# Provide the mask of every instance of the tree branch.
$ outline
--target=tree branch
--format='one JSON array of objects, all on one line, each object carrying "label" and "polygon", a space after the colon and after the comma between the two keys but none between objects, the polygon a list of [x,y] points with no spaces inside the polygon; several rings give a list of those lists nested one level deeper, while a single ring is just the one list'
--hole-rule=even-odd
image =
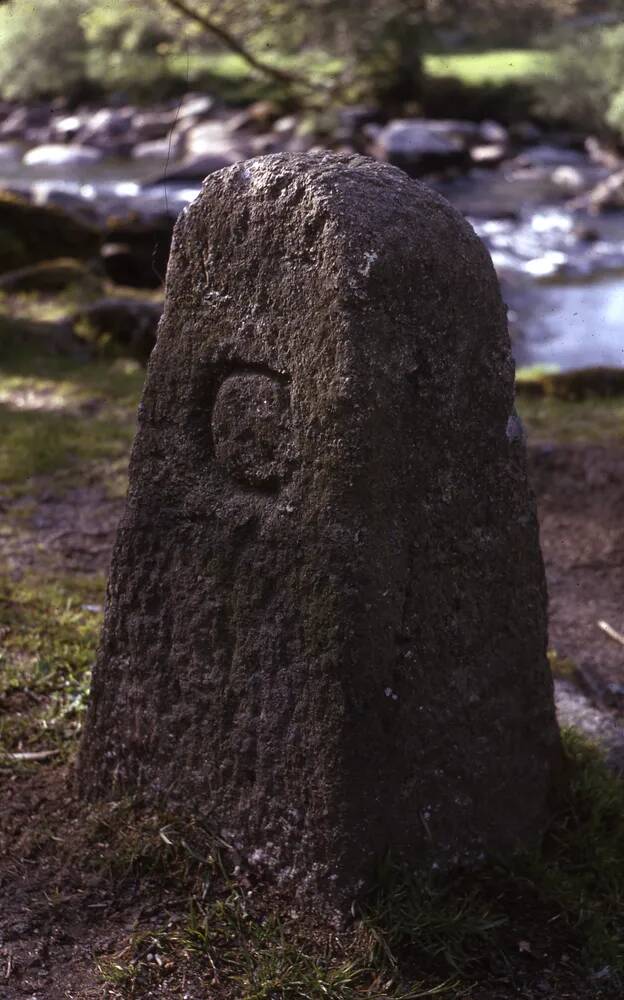
[{"label": "tree branch", "polygon": [[163,0],[167,5],[187,18],[196,22],[207,32],[211,34],[229,49],[242,57],[249,66],[276,81],[289,87],[302,87],[313,92],[315,88],[311,81],[299,75],[273,66],[256,57],[233,35],[225,28],[191,7],[183,0]]}]

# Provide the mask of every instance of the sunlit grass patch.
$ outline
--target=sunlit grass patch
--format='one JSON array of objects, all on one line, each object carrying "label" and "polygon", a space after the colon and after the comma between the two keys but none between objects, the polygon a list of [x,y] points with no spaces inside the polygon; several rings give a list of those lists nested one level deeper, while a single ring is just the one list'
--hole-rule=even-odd
[{"label": "sunlit grass patch", "polygon": [[30,325],[0,318],[0,493],[15,496],[27,490],[35,477],[72,473],[79,479],[87,466],[95,464],[116,465],[125,461],[135,429],[135,414],[145,372],[136,362],[120,358],[96,358],[74,357],[55,350],[53,326],[49,332],[45,324]]},{"label": "sunlit grass patch", "polygon": [[624,396],[604,399],[594,398],[570,402],[550,397],[531,398],[520,395],[517,401],[518,410],[526,427],[530,444],[540,441],[587,444],[624,444]]},{"label": "sunlit grass patch", "polygon": [[100,627],[105,584],[102,576],[56,578],[52,580],[32,575],[16,581],[0,576],[0,755],[53,749],[71,751],[81,724]]},{"label": "sunlit grass patch", "polygon": [[491,50],[482,52],[430,54],[425,57],[425,69],[431,76],[455,76],[468,85],[488,84],[502,85],[507,83],[526,81],[546,72],[551,68],[553,60],[552,52],[535,49],[509,49],[505,50]]},{"label": "sunlit grass patch", "polygon": [[125,457],[134,433],[133,424],[114,421],[102,416],[87,421],[76,415],[27,411],[16,412],[0,404],[0,485],[14,495],[26,490],[34,477],[74,468],[78,474],[85,462],[112,461]]}]

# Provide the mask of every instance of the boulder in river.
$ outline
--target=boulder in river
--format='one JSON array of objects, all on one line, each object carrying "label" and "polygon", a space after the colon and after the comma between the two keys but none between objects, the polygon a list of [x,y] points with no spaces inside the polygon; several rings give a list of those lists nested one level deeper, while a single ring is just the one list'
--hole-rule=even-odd
[{"label": "boulder in river", "polygon": [[133,147],[131,155],[134,160],[160,160],[164,163],[168,160],[176,160],[179,154],[180,148],[180,140],[172,137],[157,139],[138,143]]},{"label": "boulder in river", "polygon": [[173,169],[168,169],[165,173],[161,172],[146,181],[145,186],[149,186],[169,182],[201,182],[206,176],[231,165],[239,159],[245,157],[234,154],[228,155],[218,152],[189,158],[176,165]]},{"label": "boulder in river", "polygon": [[488,167],[493,167],[499,165],[505,158],[507,153],[507,149],[505,145],[500,143],[488,143],[480,145],[471,148],[470,153],[471,160],[478,165]]},{"label": "boulder in river", "polygon": [[0,126],[0,136],[4,139],[23,139],[28,129],[42,129],[49,125],[51,114],[51,108],[47,105],[33,105],[31,106],[20,106],[14,109],[5,119]]},{"label": "boulder in river", "polygon": [[103,158],[102,150],[89,146],[84,145],[60,144],[52,143],[38,146],[26,152],[23,160],[24,164],[30,166],[73,166],[97,163]]},{"label": "boulder in river", "polygon": [[[467,161],[467,141],[459,136],[457,129],[450,127],[452,123],[431,122],[423,119],[398,119],[387,124],[377,135],[373,151],[377,157],[403,169],[410,176],[417,177],[436,170],[454,166],[465,165]],[[442,124],[449,125],[447,129],[441,128]]]},{"label": "boulder in river", "polygon": [[60,257],[68,257],[85,260],[96,257],[100,246],[101,236],[96,228],[56,207],[35,205],[16,195],[0,191],[0,273]]},{"label": "boulder in river", "polygon": [[71,285],[91,283],[97,280],[92,272],[86,267],[84,263],[70,258],[62,258],[54,260],[46,261],[27,267],[7,272],[0,277],[0,291],[12,293],[23,292],[35,292],[52,293],[62,291]]},{"label": "boulder in river", "polygon": [[52,122],[51,132],[54,138],[58,138],[62,141],[70,140],[76,137],[84,123],[83,118],[79,115],[66,115]]},{"label": "boulder in river", "polygon": [[570,166],[582,166],[587,164],[587,156],[578,150],[545,144],[541,144],[525,149],[512,161],[511,166],[527,168],[554,167],[563,165]]},{"label": "boulder in river", "polygon": [[190,93],[185,95],[178,109],[177,114],[178,121],[182,121],[186,119],[198,119],[205,118],[213,112],[215,107],[215,100],[207,94]]},{"label": "boulder in river", "polygon": [[263,131],[268,128],[280,117],[282,110],[276,102],[269,100],[258,100],[233,116],[228,123],[229,132],[235,132],[248,129],[252,131]]},{"label": "boulder in river", "polygon": [[175,218],[162,214],[145,218],[134,217],[123,219],[114,219],[109,222],[102,251],[102,256],[106,274],[113,282],[130,287],[143,288],[156,288],[164,283]]},{"label": "boulder in river", "polygon": [[102,108],[91,116],[82,133],[83,141],[97,146],[108,143],[112,139],[118,139],[125,136],[130,131],[135,112],[134,108],[124,107],[126,108]]},{"label": "boulder in river", "polygon": [[86,326],[91,335],[99,339],[108,336],[113,344],[142,364],[146,364],[155,343],[158,324],[162,313],[162,304],[148,299],[105,298],[85,307],[72,317],[73,325],[80,327]]},{"label": "boulder in river", "polygon": [[241,136],[234,136],[230,134],[225,123],[221,121],[209,121],[187,127],[183,125],[175,130],[175,134],[183,138],[185,155],[189,157],[194,157],[210,155],[220,156],[228,159],[230,164],[246,154],[248,147],[247,141]]},{"label": "boulder in river", "polygon": [[132,120],[132,131],[138,142],[146,142],[163,139],[167,136],[176,123],[176,116],[175,111],[153,111],[136,114]]},{"label": "boulder in river", "polygon": [[22,157],[22,148],[18,142],[0,142],[0,164],[15,163],[19,163]]}]

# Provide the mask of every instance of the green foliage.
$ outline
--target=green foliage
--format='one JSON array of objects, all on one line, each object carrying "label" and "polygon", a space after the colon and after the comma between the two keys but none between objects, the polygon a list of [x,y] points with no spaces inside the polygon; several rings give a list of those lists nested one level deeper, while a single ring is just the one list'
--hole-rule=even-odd
[{"label": "green foliage", "polygon": [[[51,93],[78,94],[83,88],[122,89],[146,97],[182,86],[191,66],[207,54],[205,83],[217,76],[219,58],[236,54],[223,40],[224,32],[267,65],[285,69],[295,58],[297,75],[305,77],[310,86],[291,88],[299,98],[318,104],[326,101],[328,77],[334,94],[346,99],[373,99],[390,102],[417,99],[423,90],[422,52],[435,43],[441,28],[457,29],[472,45],[508,39],[526,41],[526,35],[572,11],[576,0],[477,0],[468,6],[461,0],[265,0],[185,0],[186,16],[169,0],[35,0],[25,5],[21,0],[11,0],[0,7],[0,91],[7,97],[30,98]],[[534,59],[518,59],[514,69],[494,67],[494,77],[520,76]],[[244,61],[246,82],[263,80],[263,74]],[[459,77],[471,70],[457,65]]]},{"label": "green foliage", "polygon": [[605,28],[575,32],[573,36],[565,35],[554,56],[551,71],[540,82],[541,107],[544,114],[555,119],[562,119],[576,125],[603,133],[611,131],[624,138],[624,23]]},{"label": "green foliage", "polygon": [[81,24],[87,48],[86,68],[88,78],[107,90],[128,88],[149,94],[149,89],[169,73],[165,59],[172,41],[171,34],[164,25],[162,17],[154,6],[135,0],[96,0],[81,17]]},{"label": "green foliage", "polygon": [[127,86],[145,90],[167,72],[158,48],[172,38],[163,25],[162,12],[152,5],[130,0],[36,0],[27,4],[19,0],[12,0],[0,8],[0,90],[5,97],[27,100],[43,96],[57,95],[78,96],[94,86],[105,89],[117,89]]},{"label": "green foliage", "polygon": [[0,7],[0,89],[4,97],[15,99],[31,99],[44,95],[63,93],[69,94],[82,87],[85,79],[87,47],[80,19],[89,6],[89,0],[36,0],[36,3],[9,3]]}]

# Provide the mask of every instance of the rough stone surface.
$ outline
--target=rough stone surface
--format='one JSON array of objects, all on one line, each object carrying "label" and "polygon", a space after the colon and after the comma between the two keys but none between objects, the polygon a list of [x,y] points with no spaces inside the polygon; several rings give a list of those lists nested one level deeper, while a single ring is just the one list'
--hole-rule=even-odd
[{"label": "rough stone surface", "polygon": [[522,430],[513,410],[513,373],[504,309],[488,253],[467,223],[444,200],[396,169],[358,156],[278,154],[233,166],[212,176],[177,224],[168,276],[165,312],[150,362],[131,465],[129,496],[114,555],[105,624],[78,773],[84,794],[103,795],[132,791],[204,814],[247,859],[294,892],[344,906],[371,877],[373,861],[389,849],[408,860],[473,858],[486,848],[504,848],[540,835],[558,772],[559,744],[546,656],[546,595],[534,505],[527,486]]}]

